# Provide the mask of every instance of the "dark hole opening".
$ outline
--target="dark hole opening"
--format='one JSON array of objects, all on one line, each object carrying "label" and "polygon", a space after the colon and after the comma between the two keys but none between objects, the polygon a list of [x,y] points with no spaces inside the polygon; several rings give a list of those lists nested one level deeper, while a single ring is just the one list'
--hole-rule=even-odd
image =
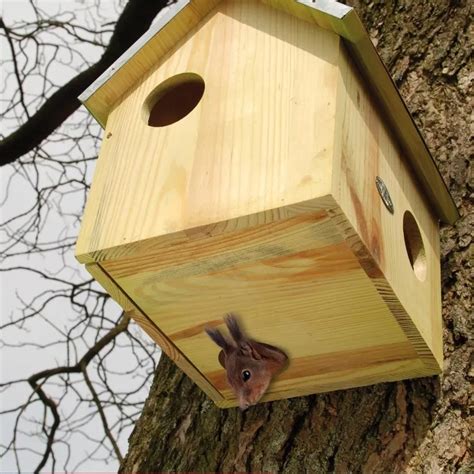
[{"label": "dark hole opening", "polygon": [[177,83],[172,80],[165,81],[162,85],[158,86],[158,90],[153,94],[153,98],[147,101],[149,110],[148,125],[154,127],[163,127],[174,123],[180,120],[189,114],[199,103],[203,95],[205,87],[204,81],[197,74],[187,75],[187,78]]},{"label": "dark hole opening", "polygon": [[426,267],[426,256],[422,238],[418,225],[413,215],[409,211],[405,211],[403,218],[403,228],[405,244],[406,249],[409,261],[417,278],[421,281],[425,280],[427,268]]}]

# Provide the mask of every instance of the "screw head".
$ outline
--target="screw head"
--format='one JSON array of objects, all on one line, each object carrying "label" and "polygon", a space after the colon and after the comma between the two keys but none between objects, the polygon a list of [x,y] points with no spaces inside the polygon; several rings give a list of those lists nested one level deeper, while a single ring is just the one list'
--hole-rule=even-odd
[{"label": "screw head", "polygon": [[378,176],[377,175],[375,181],[378,192],[384,204],[388,211],[392,214],[394,214],[394,205],[387,187],[386,186],[383,180]]}]

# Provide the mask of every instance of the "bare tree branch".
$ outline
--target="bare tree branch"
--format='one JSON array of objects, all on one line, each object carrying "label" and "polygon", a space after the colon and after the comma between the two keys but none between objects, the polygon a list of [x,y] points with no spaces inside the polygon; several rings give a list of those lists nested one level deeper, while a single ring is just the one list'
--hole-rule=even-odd
[{"label": "bare tree branch", "polygon": [[86,383],[91,393],[94,402],[96,406],[100,416],[104,429],[105,433],[107,437],[110,441],[112,445],[118,460],[122,463],[123,457],[117,443],[115,439],[110,430],[104,411],[104,409],[97,393],[87,373],[87,366],[84,364],[82,367],[82,372]]},{"label": "bare tree branch", "polygon": [[[31,147],[31,152],[0,170],[5,185],[0,187],[0,274],[10,301],[0,316],[0,348],[9,360],[19,359],[3,371],[0,385],[2,426],[11,436],[0,443],[0,456],[4,465],[18,472],[53,471],[75,472],[82,466],[95,470],[104,465],[113,470],[122,455],[126,440],[142,408],[159,349],[132,324],[121,330],[125,316],[111,299],[74,260],[73,251],[101,135],[100,128],[86,111],[80,109],[51,133],[40,143]],[[58,122],[58,112],[65,117],[75,107],[76,97],[94,78],[83,78],[99,67],[103,69],[144,32],[157,12],[166,2],[129,1],[124,10],[125,0],[93,0],[80,4],[56,3],[40,4],[32,0],[23,0],[20,18],[12,8],[4,17],[0,37],[6,53],[2,59],[2,80],[0,87],[3,134],[25,122],[16,132],[30,142],[45,132],[39,129],[49,121]]]},{"label": "bare tree branch", "polygon": [[[80,106],[78,96],[125,51],[139,38],[146,32],[156,15],[168,4],[168,0],[129,0],[117,22],[113,35],[101,58],[98,62],[79,74],[52,94],[30,118],[25,105],[25,113],[27,120],[14,132],[0,142],[0,166],[11,163],[37,147]],[[10,30],[0,16],[0,27],[9,39]]]},{"label": "bare tree branch", "polygon": [[41,460],[34,472],[38,474],[45,465],[52,453],[52,447],[55,440],[56,431],[60,423],[60,416],[55,401],[45,393],[42,387],[44,381],[53,376],[63,374],[77,373],[81,372],[84,374],[87,385],[91,391],[94,401],[98,407],[101,418],[104,425],[104,429],[112,444],[115,452],[120,460],[123,459],[116,443],[111,434],[99,400],[86,371],[87,366],[92,359],[106,346],[120,334],[127,330],[131,318],[125,314],[123,314],[118,324],[114,327],[93,346],[84,355],[77,363],[71,366],[63,366],[41,371],[29,377],[28,382],[45,406],[50,410],[54,420],[49,430],[43,425],[43,430],[47,437],[47,443],[45,451]]}]

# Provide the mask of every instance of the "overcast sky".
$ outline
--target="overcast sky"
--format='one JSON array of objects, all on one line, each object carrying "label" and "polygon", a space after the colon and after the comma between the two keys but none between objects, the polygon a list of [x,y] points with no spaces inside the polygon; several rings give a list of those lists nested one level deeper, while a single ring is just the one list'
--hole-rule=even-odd
[{"label": "overcast sky", "polygon": [[[55,348],[41,349],[30,346],[17,348],[7,347],[2,343],[0,354],[0,373],[2,382],[27,377],[36,372],[64,362],[64,355]],[[15,315],[22,306],[21,300],[27,301],[42,291],[51,289],[51,283],[21,271],[11,271],[7,273],[0,272],[0,305],[2,322]],[[2,334],[1,339],[11,344],[29,340],[43,344],[56,338],[57,334],[48,324],[48,319],[59,321],[63,318],[65,327],[70,323],[70,302],[57,301],[52,309],[45,313],[43,318],[37,318],[28,325],[27,331],[11,328]],[[19,177],[10,182],[13,169],[9,166],[0,168],[0,218],[2,222],[28,208],[34,196]],[[62,277],[73,279],[89,277],[73,256],[73,252],[69,252],[63,259],[54,254],[19,257],[14,261],[8,261],[7,267],[18,265],[61,273]],[[92,422],[88,426],[86,435],[79,435],[69,440],[74,449],[68,467],[72,467],[83,458],[87,459],[79,471],[116,471],[118,464],[110,461],[106,464],[89,456],[87,436],[93,437],[104,431],[99,422]],[[3,0],[1,5],[4,22],[9,25],[18,20],[25,20],[32,16],[28,0]],[[53,16],[65,10],[74,10],[81,22],[81,11],[88,3],[84,0],[61,1],[57,0],[35,0],[36,4]],[[67,235],[77,235],[78,225],[65,220],[64,216],[57,213],[48,220],[48,227],[43,230],[43,238],[56,239],[66,226]],[[30,395],[31,390],[27,384],[19,384],[14,389],[3,393],[0,401],[2,409],[10,408]],[[32,471],[40,458],[28,451],[22,451],[20,455],[23,472]],[[2,445],[10,442],[14,416],[3,416],[1,423]],[[116,20],[115,10],[121,0],[101,0],[101,11],[105,18]],[[45,445],[37,438],[26,435],[22,439],[22,446],[43,453]],[[13,453],[9,452],[0,461],[1,472],[17,472]],[[127,367],[127,351],[115,351],[111,370]],[[59,67],[54,72],[57,83],[67,81],[74,73],[73,69]],[[100,56],[101,49],[90,46],[86,54],[91,62]],[[62,462],[68,453],[59,444],[57,470],[62,472]],[[61,204],[72,207],[81,205],[81,199],[78,195]],[[111,300],[106,310],[115,315],[121,311],[118,306]],[[119,440],[122,453],[127,451],[127,434]],[[14,84],[10,83],[2,95],[2,103],[8,97]],[[41,414],[32,410],[28,416],[40,418]],[[4,83],[5,69],[0,69],[0,80]],[[7,51],[2,41],[0,52]],[[3,122],[2,133],[8,134]],[[141,337],[148,338],[141,331],[137,330]],[[117,383],[127,383],[123,379],[118,378]],[[62,411],[67,417],[67,407]],[[34,83],[28,91],[34,91]],[[94,167],[90,166],[91,176]],[[39,403],[35,409],[41,409]],[[76,402],[71,400],[71,406]],[[56,152],[61,153],[59,147]]]}]

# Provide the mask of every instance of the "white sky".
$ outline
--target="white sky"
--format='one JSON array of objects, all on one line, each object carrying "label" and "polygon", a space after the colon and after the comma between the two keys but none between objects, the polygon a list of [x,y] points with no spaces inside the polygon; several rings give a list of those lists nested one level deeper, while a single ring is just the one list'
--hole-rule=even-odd
[{"label": "white sky", "polygon": [[[2,382],[12,379],[27,377],[45,368],[50,368],[63,361],[63,356],[56,348],[40,349],[30,347],[17,349],[0,346],[0,374]],[[0,305],[2,322],[18,312],[18,308],[22,306],[18,297],[28,300],[41,291],[51,289],[51,283],[19,271],[7,272],[0,272]],[[100,422],[88,426],[88,436],[71,438],[71,444],[74,449],[71,460],[68,465],[71,469],[81,458],[87,458],[87,462],[81,466],[80,471],[115,472],[118,466],[116,462],[108,462],[98,461],[88,455],[88,443],[86,438],[103,432]],[[9,343],[22,341],[26,338],[43,344],[49,340],[54,340],[56,335],[46,321],[39,318],[28,325],[28,332],[13,328],[2,335]],[[20,180],[15,180],[8,189],[9,197],[6,205],[0,206],[0,222],[31,205],[32,195],[27,192]],[[9,262],[8,267],[19,265],[52,271],[63,269],[63,260],[48,253],[48,256],[35,255],[28,258],[20,257],[14,262]],[[4,0],[1,4],[2,15],[7,26],[16,20],[27,19],[31,11],[27,0]],[[80,18],[80,10],[93,0],[72,0],[68,1],[50,0],[36,0],[34,3],[52,14],[71,9],[77,11]],[[13,406],[30,394],[31,390],[27,384],[22,384],[4,394],[0,400],[2,410]],[[68,267],[61,275],[76,279],[78,273],[84,275],[84,279],[89,277],[70,253],[64,257]],[[54,318],[59,325],[62,317],[66,326],[71,303],[58,301],[54,308],[54,314],[48,314],[48,318]],[[37,465],[39,457],[27,451],[20,453],[22,472],[32,471]],[[44,235],[50,235],[53,240],[65,224],[64,217],[57,215],[50,220]],[[10,440],[14,417],[4,417],[1,421],[1,437],[4,444]],[[7,183],[12,172],[9,166],[0,168],[0,203],[4,200]],[[13,453],[9,452],[0,462],[0,472],[17,472]],[[114,11],[115,5],[119,0],[101,0],[101,8],[104,16],[113,20],[117,17]],[[35,437],[23,436],[23,445],[43,453],[44,445]],[[119,350],[112,360],[115,367],[109,367],[110,371],[122,369],[127,366],[126,350],[121,357]],[[57,82],[65,82],[75,73],[65,68],[54,72]],[[91,61],[99,57],[101,50],[91,46],[87,54]],[[117,315],[121,309],[112,300],[108,305],[109,314]],[[126,454],[128,434],[119,440],[122,453]],[[66,205],[74,207],[80,205],[81,197],[72,197]],[[66,456],[66,451],[59,446],[59,458]],[[57,470],[62,472],[62,458],[57,461]],[[40,414],[31,410],[30,416],[39,418]],[[125,384],[124,378],[117,378],[117,383]],[[69,228],[70,233],[77,232],[78,228]],[[0,57],[5,46],[0,43]],[[147,337],[139,331],[140,337]],[[0,71],[0,81],[4,77]],[[146,391],[141,396],[146,397]],[[63,408],[65,414],[68,408]]]}]

